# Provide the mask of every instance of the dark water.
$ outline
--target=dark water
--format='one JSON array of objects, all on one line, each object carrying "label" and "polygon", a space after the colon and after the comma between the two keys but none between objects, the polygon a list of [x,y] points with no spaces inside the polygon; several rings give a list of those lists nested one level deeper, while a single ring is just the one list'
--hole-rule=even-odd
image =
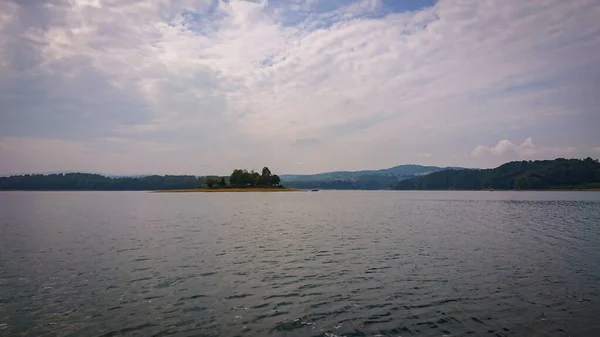
[{"label": "dark water", "polygon": [[373,336],[600,336],[600,192],[322,192],[296,193],[161,194],[137,192],[0,192],[0,336]]}]

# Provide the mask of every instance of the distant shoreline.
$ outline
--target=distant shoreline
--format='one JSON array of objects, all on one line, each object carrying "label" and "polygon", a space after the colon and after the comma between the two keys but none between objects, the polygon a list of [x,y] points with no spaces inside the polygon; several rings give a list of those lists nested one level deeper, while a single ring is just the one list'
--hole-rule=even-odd
[{"label": "distant shoreline", "polygon": [[233,193],[242,192],[300,192],[303,190],[291,188],[263,188],[257,187],[259,188],[215,188],[211,189],[207,188],[187,189],[166,190],[162,190],[152,191],[150,192],[157,193],[204,193],[227,192],[235,192]]},{"label": "distant shoreline", "polygon": [[596,192],[600,191],[600,188],[592,188],[586,189],[580,188],[562,189],[559,188],[555,189],[524,189],[520,190],[508,189],[496,189],[492,190],[484,189],[479,189],[475,190],[469,189],[393,189],[389,191],[419,191],[438,192],[442,191],[455,192],[459,191],[464,192],[562,192],[560,191],[569,192],[577,191],[590,192]]},{"label": "distant shoreline", "polygon": [[[300,192],[311,191],[308,189],[286,188],[216,188],[210,189],[206,188],[186,189],[162,190],[118,190],[96,189],[8,189],[0,190],[0,192],[139,192],[162,193],[189,193],[196,192],[200,193],[227,192]],[[533,192],[570,192],[574,191],[591,192],[600,192],[600,188],[593,188],[585,189],[573,188],[571,189],[536,189],[514,190],[506,190],[502,189],[494,190],[481,190],[459,189],[375,189],[371,190],[367,189],[319,189],[322,191],[383,191],[400,192],[404,191],[447,192]]]}]

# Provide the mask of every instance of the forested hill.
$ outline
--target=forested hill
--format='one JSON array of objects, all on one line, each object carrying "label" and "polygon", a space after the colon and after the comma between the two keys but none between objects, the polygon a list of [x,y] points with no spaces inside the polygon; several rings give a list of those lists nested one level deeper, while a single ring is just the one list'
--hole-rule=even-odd
[{"label": "forested hill", "polygon": [[499,190],[518,189],[524,190],[529,189],[558,189],[581,188],[600,188],[600,164],[597,160],[590,158],[582,159],[566,159],[560,158],[553,160],[531,161],[520,161],[510,162],[493,169],[473,170],[446,170],[437,172],[424,176],[401,181],[395,185],[395,189],[406,190],[472,190],[495,189]]},{"label": "forested hill", "polygon": [[160,176],[156,175],[139,177],[118,177],[112,178],[97,174],[77,173],[69,173],[65,174],[55,174],[43,175],[39,174],[27,175],[22,175],[0,178],[0,190],[114,190],[155,190],[178,189],[190,189],[199,187],[204,181],[205,178],[188,175],[174,175]]},{"label": "forested hill", "polygon": [[281,176],[281,180],[286,186],[304,189],[354,189],[367,190],[390,189],[400,180],[428,174],[446,169],[462,169],[457,167],[447,167],[445,168],[433,166],[411,165],[400,165],[391,168],[376,170],[348,171],[340,171],[306,175],[299,175],[285,174]]},{"label": "forested hill", "polygon": [[338,171],[299,175],[297,174],[284,174],[280,176],[283,181],[325,181],[350,180],[365,176],[382,176],[405,177],[412,177],[418,175],[428,174],[434,172],[446,169],[462,169],[457,167],[448,167],[426,166],[410,164],[411,165],[403,165],[395,166],[390,168],[375,170],[347,171]]}]

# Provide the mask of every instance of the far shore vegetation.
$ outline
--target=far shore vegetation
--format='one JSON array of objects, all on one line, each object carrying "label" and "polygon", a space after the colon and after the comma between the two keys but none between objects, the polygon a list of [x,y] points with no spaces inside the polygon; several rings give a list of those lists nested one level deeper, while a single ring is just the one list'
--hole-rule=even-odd
[{"label": "far shore vegetation", "polygon": [[264,167],[260,173],[256,172],[253,170],[249,171],[245,169],[234,169],[230,176],[216,176],[206,177],[201,187],[205,187],[209,189],[220,189],[235,188],[239,189],[248,188],[261,188],[266,189],[279,188],[283,188],[280,177],[277,175],[272,173],[268,167]]},{"label": "far shore vegetation", "polygon": [[589,157],[584,159],[569,159],[559,158],[552,160],[522,161],[509,162],[496,168],[479,170],[474,169],[452,170],[439,171],[431,174],[400,181],[394,188],[400,190],[596,190],[600,188],[600,164],[597,160]]},{"label": "far shore vegetation", "polygon": [[[477,169],[447,168],[424,174],[407,174],[395,176],[384,170],[378,176],[377,171],[365,171],[361,174],[344,177],[335,172],[319,174],[312,180],[300,176],[288,175],[278,176],[265,167],[259,173],[252,170],[236,169],[228,176],[160,175],[114,176],[106,176],[98,174],[80,173],[30,174],[0,177],[0,190],[27,191],[199,191],[207,192],[218,191],[240,192],[255,191],[290,191],[290,187],[304,190],[311,189],[378,189],[417,190],[600,190],[600,164],[597,159],[590,158],[580,159],[570,159],[558,158],[553,160],[520,161],[510,162],[493,169]],[[322,178],[330,175],[334,177],[327,179]]]},{"label": "far shore vegetation", "polygon": [[264,167],[260,173],[243,169],[235,169],[230,176],[158,175],[138,176],[106,176],[98,174],[80,173],[34,174],[17,175],[6,177],[0,177],[0,190],[45,191],[191,191],[227,191],[231,192],[244,191],[288,191],[295,190],[284,187],[279,176],[271,173],[269,167]]}]

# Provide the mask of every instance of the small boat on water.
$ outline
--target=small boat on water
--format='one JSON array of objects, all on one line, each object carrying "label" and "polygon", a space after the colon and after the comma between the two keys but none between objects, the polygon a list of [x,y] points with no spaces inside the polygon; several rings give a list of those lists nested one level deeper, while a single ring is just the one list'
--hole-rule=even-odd
[{"label": "small boat on water", "polygon": [[318,189],[314,189],[310,190],[313,192],[320,191]]}]

